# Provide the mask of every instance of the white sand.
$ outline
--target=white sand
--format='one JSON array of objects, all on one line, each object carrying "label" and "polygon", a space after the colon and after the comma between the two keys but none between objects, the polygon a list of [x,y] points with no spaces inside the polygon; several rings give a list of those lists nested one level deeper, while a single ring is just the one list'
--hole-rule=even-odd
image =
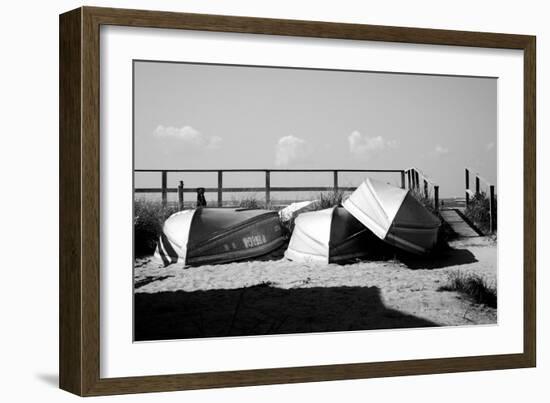
[{"label": "white sand", "polygon": [[397,261],[373,261],[342,265],[331,264],[323,265],[316,264],[308,265],[289,261],[285,259],[274,261],[256,261],[194,267],[183,267],[179,265],[164,267],[150,258],[136,262],[135,275],[136,284],[140,284],[137,293],[155,293],[165,291],[188,291],[243,288],[266,283],[273,287],[287,289],[296,288],[352,286],[357,287],[379,287],[384,305],[388,308],[397,310],[444,325],[463,325],[496,323],[497,316],[496,309],[473,303],[456,292],[438,291],[438,288],[446,284],[450,273],[457,272],[468,272],[475,273],[484,278],[490,285],[496,285],[497,271],[497,247],[495,242],[486,238],[472,238],[450,243],[461,256],[467,253],[468,259],[456,258],[443,259],[441,265],[428,261],[417,261],[407,267],[404,263]]}]

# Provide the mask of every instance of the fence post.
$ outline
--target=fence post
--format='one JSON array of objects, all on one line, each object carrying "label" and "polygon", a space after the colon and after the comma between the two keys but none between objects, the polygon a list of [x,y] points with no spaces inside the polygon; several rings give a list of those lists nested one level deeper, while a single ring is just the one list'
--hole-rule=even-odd
[{"label": "fence post", "polygon": [[223,186],[223,171],[219,170],[218,173],[218,198],[217,196],[218,202],[218,207],[222,207],[223,205],[223,196],[222,192]]},{"label": "fence post", "polygon": [[179,181],[178,192],[178,199],[179,209],[180,211],[184,209],[184,195],[183,191],[184,183],[183,181]]},{"label": "fence post", "polygon": [[267,170],[265,172],[265,184],[266,192],[265,196],[266,202],[266,208],[269,208],[270,202],[271,204],[270,193],[270,172],[271,171]]},{"label": "fence post", "polygon": [[424,195],[427,200],[429,195],[428,192],[428,183],[426,179],[423,180],[424,184]]},{"label": "fence post", "polygon": [[408,189],[412,189],[412,183],[411,174],[411,170],[409,169],[407,170],[408,184]]},{"label": "fence post", "polygon": [[439,187],[438,185],[434,185],[434,207],[435,211],[438,211],[439,209]]},{"label": "fence post", "polygon": [[338,172],[339,171],[335,170],[333,172],[333,182],[334,192],[338,192],[338,186],[339,188],[338,181]]},{"label": "fence post", "polygon": [[167,171],[162,171],[161,174],[161,187],[162,207],[166,209],[167,203]]},{"label": "fence post", "polygon": [[490,211],[490,229],[491,233],[494,233],[496,229],[496,223],[497,225],[496,216],[496,202],[495,198],[494,185],[490,185],[489,209]]},{"label": "fence post", "polygon": [[469,204],[469,196],[470,198],[469,191],[469,171],[466,167],[465,172],[465,196],[466,206],[470,205]]},{"label": "fence post", "polygon": [[405,184],[405,172],[403,169],[401,172],[401,188],[404,189],[405,189],[406,185]]},{"label": "fence post", "polygon": [[479,195],[480,191],[480,181],[479,176],[476,175],[475,184],[475,192],[476,196]]},{"label": "fence post", "polygon": [[415,169],[414,171],[415,175],[415,178],[416,190],[420,189],[419,188],[419,172]]}]

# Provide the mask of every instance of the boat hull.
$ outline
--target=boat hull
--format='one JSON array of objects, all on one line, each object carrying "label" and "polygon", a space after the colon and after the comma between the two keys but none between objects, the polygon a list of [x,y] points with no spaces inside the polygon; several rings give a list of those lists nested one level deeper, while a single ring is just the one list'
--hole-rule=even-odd
[{"label": "boat hull", "polygon": [[296,218],[295,228],[285,255],[290,260],[307,263],[344,263],[358,259],[363,259],[374,256],[386,245],[382,241],[351,214],[339,206],[323,210],[303,213]]},{"label": "boat hull", "polygon": [[220,264],[260,257],[272,252],[283,245],[285,241],[277,212],[268,210],[247,209],[200,208],[183,218],[181,213],[177,213],[166,220],[157,250],[158,255],[166,265],[177,262],[193,266],[212,264]]}]

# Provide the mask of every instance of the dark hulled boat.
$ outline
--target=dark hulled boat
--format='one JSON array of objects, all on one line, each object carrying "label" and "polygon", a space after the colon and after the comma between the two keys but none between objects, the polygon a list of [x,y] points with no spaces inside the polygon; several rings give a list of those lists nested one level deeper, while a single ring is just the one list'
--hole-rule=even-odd
[{"label": "dark hulled boat", "polygon": [[174,263],[182,263],[188,265],[218,264],[253,258],[268,254],[281,246],[284,242],[282,230],[277,212],[269,210],[253,209],[201,208],[192,210],[185,210],[174,214],[165,221],[162,233],[154,255],[166,265]]},{"label": "dark hulled boat", "polygon": [[384,246],[382,241],[352,215],[343,208],[339,207],[335,207],[322,210],[303,213],[296,218],[294,229],[289,244],[284,256],[291,260],[308,263],[342,263],[357,259],[366,258],[375,254]]}]

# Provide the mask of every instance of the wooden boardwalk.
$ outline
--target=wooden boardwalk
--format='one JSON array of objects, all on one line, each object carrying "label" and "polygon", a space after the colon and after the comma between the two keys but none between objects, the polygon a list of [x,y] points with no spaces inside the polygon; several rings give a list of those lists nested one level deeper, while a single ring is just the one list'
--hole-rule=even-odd
[{"label": "wooden boardwalk", "polygon": [[472,225],[464,219],[463,215],[460,213],[458,209],[451,208],[448,208],[440,210],[440,214],[444,221],[448,223],[452,229],[458,236],[463,237],[475,237],[480,236],[483,234]]}]

